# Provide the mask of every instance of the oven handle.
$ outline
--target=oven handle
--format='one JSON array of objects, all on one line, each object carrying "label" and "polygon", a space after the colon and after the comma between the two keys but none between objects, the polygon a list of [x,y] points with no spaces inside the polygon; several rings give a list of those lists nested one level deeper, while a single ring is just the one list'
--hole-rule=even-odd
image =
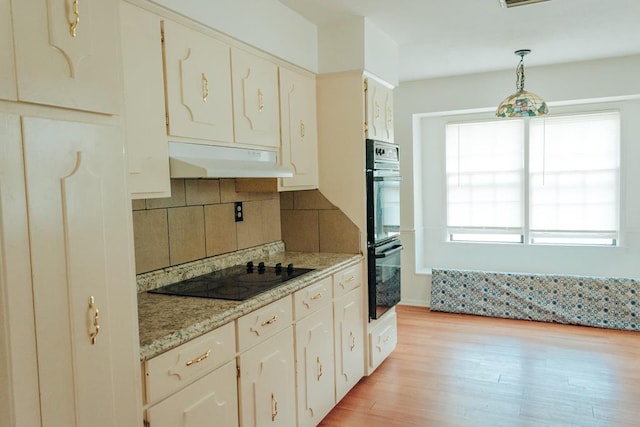
[{"label": "oven handle", "polygon": [[377,182],[378,181],[402,181],[402,177],[397,175],[388,175],[384,176],[374,176],[373,180]]},{"label": "oven handle", "polygon": [[403,249],[403,245],[396,245],[391,249],[387,251],[380,253],[376,253],[374,258],[378,259],[385,258]]}]

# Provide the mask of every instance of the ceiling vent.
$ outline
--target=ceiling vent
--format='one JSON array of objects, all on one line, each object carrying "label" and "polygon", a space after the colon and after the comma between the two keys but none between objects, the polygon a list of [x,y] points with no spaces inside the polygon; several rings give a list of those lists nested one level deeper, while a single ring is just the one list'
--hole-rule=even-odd
[{"label": "ceiling vent", "polygon": [[521,6],[547,1],[550,1],[548,0],[498,0],[500,4],[503,8],[508,8],[512,7]]}]

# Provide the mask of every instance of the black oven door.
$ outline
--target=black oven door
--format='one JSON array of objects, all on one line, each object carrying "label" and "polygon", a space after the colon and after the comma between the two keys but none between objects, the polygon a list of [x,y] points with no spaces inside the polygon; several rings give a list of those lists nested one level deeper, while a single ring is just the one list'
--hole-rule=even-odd
[{"label": "black oven door", "polygon": [[384,242],[398,237],[400,232],[400,188],[401,178],[398,171],[380,170],[367,171],[367,189],[369,194],[367,198],[368,224],[368,245],[378,245]]},{"label": "black oven door", "polygon": [[400,301],[401,271],[401,251],[403,247],[399,239],[395,239],[378,246],[373,246],[368,249],[368,269],[369,319],[376,319]]}]

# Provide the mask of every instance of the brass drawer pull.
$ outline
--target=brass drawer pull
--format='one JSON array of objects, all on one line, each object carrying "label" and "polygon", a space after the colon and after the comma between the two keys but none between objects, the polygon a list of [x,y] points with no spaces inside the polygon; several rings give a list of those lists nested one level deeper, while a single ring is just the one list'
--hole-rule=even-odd
[{"label": "brass drawer pull", "polygon": [[69,27],[70,33],[72,37],[76,37],[77,33],[77,29],[79,22],[80,18],[79,5],[79,0],[74,0],[72,6],[72,11],[74,16],[74,20],[73,21],[69,23]]},{"label": "brass drawer pull", "polygon": [[186,366],[190,366],[198,363],[201,362],[207,358],[208,358],[211,352],[211,350],[208,350],[207,352],[201,355],[194,359],[192,359],[186,362]]},{"label": "brass drawer pull", "polygon": [[318,371],[317,376],[317,380],[318,382],[323,374],[323,367],[319,357],[318,355],[317,360],[317,365]]},{"label": "brass drawer pull", "polygon": [[344,281],[347,283],[349,283],[354,281],[355,280],[355,276],[350,276],[349,278]]},{"label": "brass drawer pull", "polygon": [[320,292],[310,297],[311,300],[317,300],[321,298],[322,298],[322,293]]},{"label": "brass drawer pull", "polygon": [[209,94],[209,91],[208,80],[204,72],[201,76],[202,82],[202,96],[203,102],[206,102]]},{"label": "brass drawer pull", "polygon": [[94,310],[93,322],[94,331],[89,333],[91,344],[94,345],[96,344],[96,340],[100,330],[99,319],[99,311],[95,303],[94,297],[90,295],[89,302],[89,311]]},{"label": "brass drawer pull", "polygon": [[390,336],[386,336],[383,338],[383,342],[385,343],[389,341],[390,340]]},{"label": "brass drawer pull", "polygon": [[272,318],[261,323],[261,326],[266,326],[275,323],[278,319],[277,315],[274,315]]},{"label": "brass drawer pull", "polygon": [[278,414],[278,402],[274,394],[275,393],[271,393],[272,407],[272,422],[275,421],[276,418]]},{"label": "brass drawer pull", "polygon": [[264,107],[264,95],[262,90],[260,89],[258,89],[258,111],[261,112],[263,111]]}]

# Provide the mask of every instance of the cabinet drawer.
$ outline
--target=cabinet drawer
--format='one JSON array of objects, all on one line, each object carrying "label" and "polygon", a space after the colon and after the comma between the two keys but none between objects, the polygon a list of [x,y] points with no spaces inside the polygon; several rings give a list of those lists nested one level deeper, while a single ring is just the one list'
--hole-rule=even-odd
[{"label": "cabinet drawer", "polygon": [[230,323],[156,357],[146,362],[146,382],[147,402],[151,403],[179,389],[235,357],[235,337],[234,324]]},{"label": "cabinet drawer", "polygon": [[296,320],[301,319],[321,307],[331,302],[331,290],[332,280],[330,276],[318,282],[298,291],[294,295],[294,316]]},{"label": "cabinet drawer", "polygon": [[237,319],[238,352],[241,352],[261,342],[292,324],[292,308],[291,297],[288,296]]},{"label": "cabinet drawer", "polygon": [[229,362],[224,365],[147,410],[147,420],[152,427],[179,427],[196,426],[200,427],[233,426],[238,426],[238,410],[236,372],[236,362]]},{"label": "cabinet drawer", "polygon": [[369,336],[370,366],[371,370],[375,369],[395,348],[397,343],[397,321],[395,312],[390,312],[370,331]]},{"label": "cabinet drawer", "polygon": [[333,286],[334,298],[337,298],[347,293],[352,290],[360,287],[362,283],[362,273],[361,269],[363,264],[359,263],[334,274]]}]

